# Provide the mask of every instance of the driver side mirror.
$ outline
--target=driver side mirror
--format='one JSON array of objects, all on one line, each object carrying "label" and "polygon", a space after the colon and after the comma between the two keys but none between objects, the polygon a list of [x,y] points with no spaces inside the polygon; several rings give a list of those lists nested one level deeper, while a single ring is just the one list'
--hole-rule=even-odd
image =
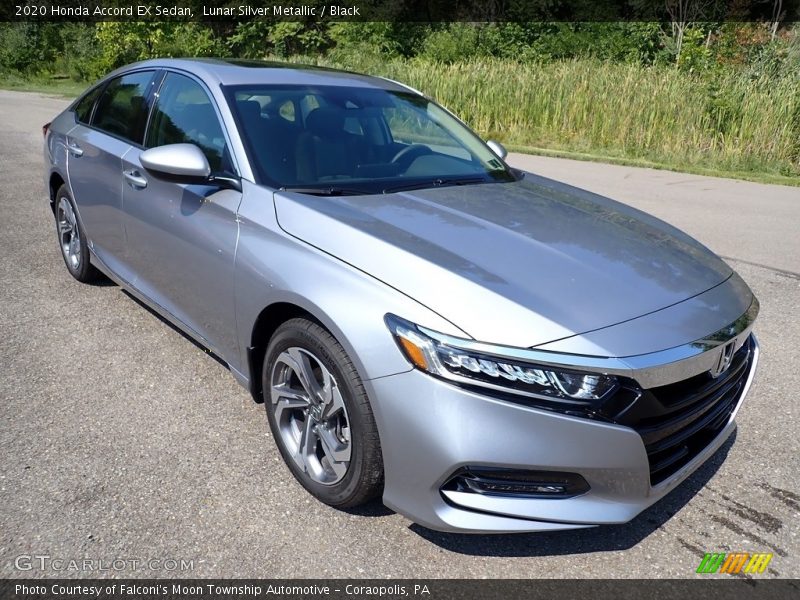
[{"label": "driver side mirror", "polygon": [[498,142],[493,140],[486,141],[486,145],[501,159],[505,159],[508,153],[506,149],[503,145]]},{"label": "driver side mirror", "polygon": [[158,178],[177,183],[218,185],[242,192],[241,181],[238,177],[225,174],[218,174],[212,175],[210,166],[205,155],[198,146],[188,143],[177,143],[152,148],[141,153],[139,159],[143,167]]},{"label": "driver side mirror", "polygon": [[141,153],[140,160],[143,167],[158,177],[171,181],[183,183],[208,183],[211,174],[211,170],[207,158],[196,145],[187,143],[177,143],[151,148]]}]

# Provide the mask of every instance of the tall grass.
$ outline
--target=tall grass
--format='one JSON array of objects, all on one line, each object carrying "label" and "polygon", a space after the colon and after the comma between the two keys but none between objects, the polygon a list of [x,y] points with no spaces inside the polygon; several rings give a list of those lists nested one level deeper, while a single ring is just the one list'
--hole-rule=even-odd
[{"label": "tall grass", "polygon": [[657,161],[674,167],[687,166],[732,172],[754,172],[800,176],[800,73],[752,77],[745,73],[724,72],[702,78],[668,67],[649,67],[584,59],[536,65],[489,59],[450,64],[431,63],[419,59],[384,61],[351,56],[321,63],[387,76],[421,90],[458,114],[482,135],[513,144]]}]

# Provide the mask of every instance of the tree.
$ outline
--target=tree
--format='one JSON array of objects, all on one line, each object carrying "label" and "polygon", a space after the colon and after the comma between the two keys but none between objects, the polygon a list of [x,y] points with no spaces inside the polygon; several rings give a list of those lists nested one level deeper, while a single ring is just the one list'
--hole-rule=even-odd
[{"label": "tree", "polygon": [[783,9],[783,0],[773,0],[772,5],[772,16],[770,26],[771,40],[774,41],[776,37],[778,28],[782,20],[785,16],[785,12]]},{"label": "tree", "polygon": [[670,18],[670,23],[676,63],[680,60],[681,52],[686,31],[696,22],[702,19],[709,0],[666,0],[665,4],[666,10]]}]

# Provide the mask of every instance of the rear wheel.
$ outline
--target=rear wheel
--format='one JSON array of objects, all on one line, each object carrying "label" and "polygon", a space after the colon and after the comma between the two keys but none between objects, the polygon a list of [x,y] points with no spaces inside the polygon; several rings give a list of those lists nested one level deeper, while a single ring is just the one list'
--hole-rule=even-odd
[{"label": "rear wheel", "polygon": [[297,318],[286,322],[275,332],[268,346],[262,375],[266,409],[271,430],[283,458],[293,475],[306,489],[323,502],[339,508],[353,507],[365,503],[382,492],[383,472],[380,443],[374,419],[364,387],[351,361],[337,340],[325,329],[310,320]]},{"label": "rear wheel", "polygon": [[62,185],[56,193],[55,210],[56,223],[59,246],[65,263],[70,274],[77,280],[84,283],[88,283],[97,279],[99,272],[91,265],[87,240],[77,218],[73,200],[66,185]]}]

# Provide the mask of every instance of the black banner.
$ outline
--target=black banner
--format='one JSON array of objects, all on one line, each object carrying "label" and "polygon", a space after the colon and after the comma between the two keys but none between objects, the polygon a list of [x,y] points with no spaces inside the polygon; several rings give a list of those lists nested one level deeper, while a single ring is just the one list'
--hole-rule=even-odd
[{"label": "black banner", "polygon": [[659,600],[663,599],[744,600],[789,600],[800,597],[800,582],[793,580],[758,579],[754,576],[703,580],[389,580],[234,580],[212,579],[176,580],[122,580],[100,579],[60,580],[0,580],[0,597],[4,600],[81,600],[92,598],[111,600],[219,600],[276,598],[281,599],[350,599],[354,598],[392,600],[414,598],[435,600],[502,599],[558,600],[564,598],[591,598],[595,600]]},{"label": "black banner", "polygon": [[0,21],[56,22],[61,21],[200,21],[239,22],[251,20],[280,21],[292,20],[430,22],[511,22],[542,21],[561,22],[630,21],[694,22],[705,21],[750,21],[789,22],[798,21],[800,0],[333,0],[43,0],[11,0],[0,5]]}]

